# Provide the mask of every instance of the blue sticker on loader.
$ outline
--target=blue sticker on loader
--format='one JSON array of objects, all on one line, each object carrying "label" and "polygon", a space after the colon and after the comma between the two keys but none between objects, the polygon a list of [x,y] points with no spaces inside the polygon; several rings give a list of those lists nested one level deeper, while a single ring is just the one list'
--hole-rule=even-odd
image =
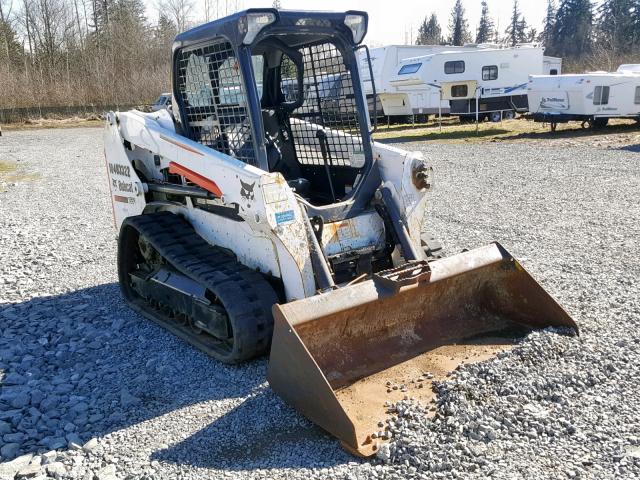
[{"label": "blue sticker on loader", "polygon": [[290,211],[279,212],[275,213],[275,218],[278,225],[291,222],[295,220],[295,215],[293,210],[288,210]]}]

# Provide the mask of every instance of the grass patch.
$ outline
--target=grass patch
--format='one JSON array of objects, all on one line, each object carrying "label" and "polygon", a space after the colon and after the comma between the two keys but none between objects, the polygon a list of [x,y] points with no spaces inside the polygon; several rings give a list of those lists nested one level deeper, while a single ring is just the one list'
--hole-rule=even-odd
[{"label": "grass patch", "polygon": [[3,176],[8,174],[17,170],[17,165],[13,162],[6,161],[0,160],[0,176]]},{"label": "grass patch", "polygon": [[6,191],[7,184],[23,181],[35,180],[39,178],[39,175],[20,171],[17,164],[15,162],[0,160],[0,193]]},{"label": "grass patch", "polygon": [[596,137],[620,133],[640,133],[637,122],[630,120],[611,120],[609,126],[601,129],[583,129],[579,123],[575,122],[558,125],[556,132],[551,132],[548,125],[523,119],[507,120],[497,123],[485,122],[478,125],[477,132],[475,124],[462,124],[452,119],[445,119],[441,129],[436,121],[425,124],[412,124],[385,126],[379,126],[374,138],[381,141],[392,141],[397,143],[427,141],[441,141],[455,143],[470,142],[504,141],[582,137]]},{"label": "grass patch", "polygon": [[85,118],[75,117],[63,119],[34,119],[19,123],[4,124],[1,129],[4,131],[11,131],[37,129],[56,129],[63,128],[100,127],[104,126],[104,120],[96,116]]}]

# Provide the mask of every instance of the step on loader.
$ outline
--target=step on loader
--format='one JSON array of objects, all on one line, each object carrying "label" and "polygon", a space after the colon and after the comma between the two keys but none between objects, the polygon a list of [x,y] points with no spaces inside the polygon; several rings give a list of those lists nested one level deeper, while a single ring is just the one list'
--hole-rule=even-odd
[{"label": "step on loader", "polygon": [[432,393],[423,380],[442,377],[462,363],[487,359],[528,330],[553,326],[578,329],[572,319],[502,246],[496,243],[443,259],[439,245],[424,233],[425,206],[433,186],[432,166],[422,155],[374,142],[361,78],[362,70],[370,74],[371,64],[357,65],[368,22],[367,13],[356,11],[337,13],[251,9],[198,27],[176,36],[172,57],[172,108],[149,113],[136,111],[108,113],[105,132],[105,152],[115,223],[118,230],[118,272],[123,296],[132,308],[224,363],[239,363],[270,352],[268,380],[275,392],[304,415],[341,440],[348,450],[362,456],[374,455],[385,435],[377,425],[385,416],[385,402],[398,400],[405,394],[427,400]]}]

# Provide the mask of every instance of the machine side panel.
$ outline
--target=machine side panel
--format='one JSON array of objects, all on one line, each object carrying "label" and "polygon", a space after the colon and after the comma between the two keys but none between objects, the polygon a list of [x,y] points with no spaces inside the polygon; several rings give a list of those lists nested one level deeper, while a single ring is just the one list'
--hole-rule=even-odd
[{"label": "machine side panel", "polygon": [[142,184],[132,165],[117,127],[115,121],[107,121],[104,133],[104,153],[113,210],[114,222],[118,231],[122,223],[127,217],[142,214],[146,205]]}]

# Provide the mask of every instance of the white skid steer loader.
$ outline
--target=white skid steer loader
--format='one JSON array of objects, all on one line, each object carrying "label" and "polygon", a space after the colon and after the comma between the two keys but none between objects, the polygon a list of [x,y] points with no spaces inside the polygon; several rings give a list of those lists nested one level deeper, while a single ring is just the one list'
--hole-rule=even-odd
[{"label": "white skid steer loader", "polygon": [[528,329],[555,326],[577,327],[571,318],[498,243],[448,258],[438,258],[438,246],[421,236],[427,193],[432,185],[432,169],[421,155],[373,142],[356,58],[369,21],[364,12],[329,13],[252,9],[195,28],[177,36],[173,48],[172,111],[108,113],[105,135],[105,151],[116,226],[119,230],[118,269],[123,296],[131,307],[222,362],[237,363],[271,351],[268,380],[280,397],[339,439],[352,452],[367,457],[380,448],[374,432],[388,398],[397,392],[389,386],[408,372],[443,371],[492,352],[490,346]]}]

